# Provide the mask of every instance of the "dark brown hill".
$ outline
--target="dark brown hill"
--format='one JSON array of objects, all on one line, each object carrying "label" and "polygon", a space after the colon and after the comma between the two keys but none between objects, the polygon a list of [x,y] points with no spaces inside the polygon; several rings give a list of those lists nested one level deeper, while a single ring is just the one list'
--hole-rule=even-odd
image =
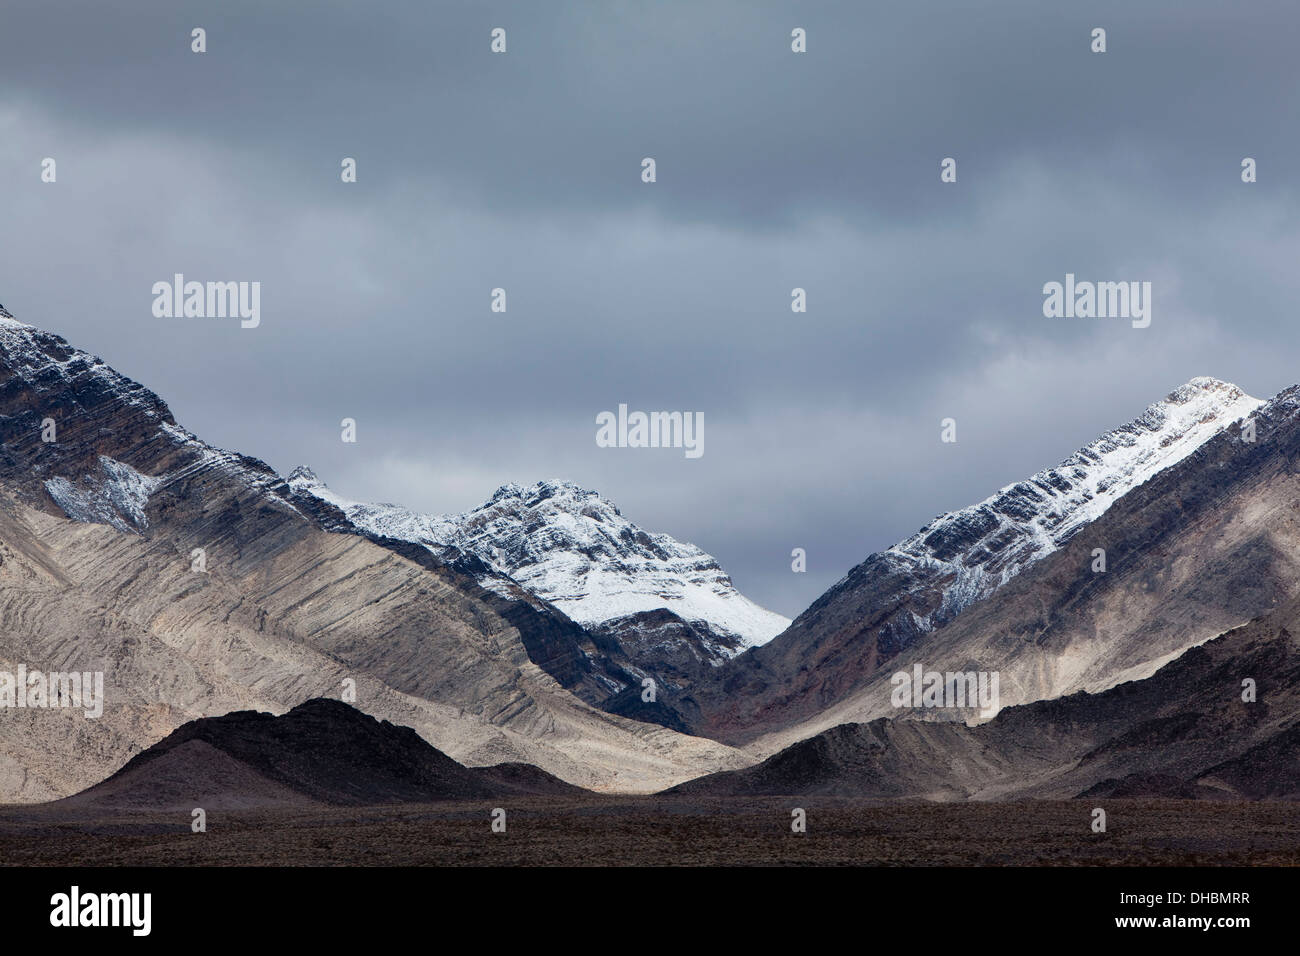
[{"label": "dark brown hill", "polygon": [[319,698],[301,704],[282,716],[247,710],[189,722],[135,757],[107,780],[58,803],[65,808],[128,809],[238,809],[254,807],[331,805],[358,806],[449,800],[490,799],[518,795],[574,795],[586,792],[527,764],[505,764],[484,768],[467,768],[428,744],[412,729],[376,719],[341,701]]}]

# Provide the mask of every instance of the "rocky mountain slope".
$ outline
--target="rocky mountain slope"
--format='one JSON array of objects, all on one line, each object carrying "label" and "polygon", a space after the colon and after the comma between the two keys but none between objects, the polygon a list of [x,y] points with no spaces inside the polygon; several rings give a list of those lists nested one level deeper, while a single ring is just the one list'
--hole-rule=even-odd
[{"label": "rocky mountain slope", "polygon": [[[880,718],[869,723],[840,725],[795,744],[753,767],[711,775],[676,787],[671,792],[706,796],[779,794],[975,800],[1037,798],[1175,797],[1205,799],[1300,799],[1300,603],[1294,599],[1276,611],[1188,651],[1147,678],[1121,684],[1094,695],[1083,690],[1061,698],[1006,708],[991,721],[972,727],[959,722]],[[1247,680],[1254,682],[1254,701],[1243,700]]]},{"label": "rocky mountain slope", "polygon": [[[843,722],[867,720],[893,712],[888,695],[890,675],[921,662],[927,669],[999,671],[1003,706],[1059,696],[1081,690],[1099,692],[1123,681],[1145,677],[1186,650],[1300,595],[1300,386],[1281,392],[1252,415],[1256,441],[1244,441],[1239,429],[1224,430],[1183,461],[1128,494],[1060,550],[1017,577],[991,597],[971,607],[949,625],[918,640],[856,690],[807,720],[783,727],[763,745],[776,747]],[[1095,550],[1106,550],[1106,572],[1094,571]]]},{"label": "rocky mountain slope", "polygon": [[[875,680],[875,701],[882,669],[910,649],[923,648],[931,655],[958,644],[952,630],[976,608],[1010,608],[1005,592],[1026,575],[1069,551],[1068,565],[1078,576],[1046,587],[1042,578],[1015,593],[1025,595],[1024,604],[984,625],[1031,633],[1042,615],[1034,602],[1046,599],[1067,606],[1081,595],[1120,583],[1140,586],[1127,576],[1140,554],[1117,550],[1117,542],[1149,533],[1149,525],[1124,528],[1118,520],[1094,542],[1089,534],[1120,505],[1171,473],[1203,474],[1204,447],[1216,441],[1229,450],[1242,448],[1238,422],[1261,411],[1261,403],[1228,384],[1201,377],[1178,389],[1130,423],[1096,440],[1056,467],[1008,487],[983,502],[939,518],[899,545],[869,557],[811,606],[777,640],[735,659],[712,684],[697,687],[691,696],[702,712],[696,729],[719,739],[742,741],[794,727],[812,732],[867,715],[846,716],[846,708]],[[1230,600],[1222,605],[1236,615],[1226,619],[1221,611],[1205,627],[1222,629],[1268,607],[1251,601]],[[1176,520],[1153,509],[1148,516],[1120,520],[1158,523],[1172,540],[1183,530]],[[1093,579],[1091,547],[1108,546],[1109,573]],[[1191,642],[1180,630],[1144,661],[1182,650]],[[1050,696],[1070,689],[1059,681],[1022,692]],[[1262,438],[1255,446],[1260,464],[1276,454],[1277,447]],[[1210,485],[1226,479],[1217,469],[1207,477]],[[1148,568],[1158,567],[1161,555],[1150,553]],[[1203,641],[1218,631],[1203,628],[1196,632]],[[1085,552],[1074,545],[1086,536],[1091,543]],[[1065,658],[1053,665],[1067,671],[1071,665]],[[962,652],[979,657],[972,645]]]},{"label": "rocky mountain slope", "polygon": [[0,800],[32,801],[68,795],[108,775],[136,752],[194,718],[247,709],[281,712],[311,697],[338,696],[343,679],[356,681],[358,705],[373,715],[413,727],[431,744],[465,764],[532,763],[575,784],[601,789],[648,790],[723,762],[738,765],[746,759],[724,746],[595,710],[575,696],[533,658],[546,650],[545,634],[527,636],[489,602],[472,576],[439,562],[424,548],[411,557],[352,534],[333,534],[314,515],[300,508],[286,483],[261,461],[213,449],[177,424],[163,400],[57,336],[0,317],[0,666],[104,672],[104,716],[92,720],[68,709],[10,710],[0,728]]},{"label": "rocky mountain slope", "polygon": [[584,792],[534,768],[506,764],[482,768],[465,767],[428,744],[412,729],[377,720],[338,700],[319,698],[304,702],[280,717],[249,710],[188,722],[134,757],[108,779],[60,802],[62,810],[179,810],[187,817],[194,807],[210,810],[323,805],[368,806],[398,803],[499,798],[522,795],[572,795]]}]

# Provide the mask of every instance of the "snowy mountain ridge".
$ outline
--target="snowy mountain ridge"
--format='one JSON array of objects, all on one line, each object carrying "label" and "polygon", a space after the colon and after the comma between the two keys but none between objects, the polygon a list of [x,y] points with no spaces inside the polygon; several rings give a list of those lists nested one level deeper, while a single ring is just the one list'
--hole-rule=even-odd
[{"label": "snowy mountain ridge", "polygon": [[940,516],[916,533],[881,554],[902,564],[928,566],[954,576],[938,609],[915,620],[920,631],[928,630],[996,590],[1021,571],[1063,546],[1077,531],[1100,516],[1124,494],[1195,452],[1205,441],[1265,404],[1230,383],[1207,377],[1196,377],[1150,406],[1137,418],[1095,439],[1056,466],[1009,485],[979,503]]},{"label": "snowy mountain ridge", "polygon": [[[764,643],[789,626],[789,619],[758,606],[740,594],[714,558],[697,547],[663,534],[648,533],[627,520],[613,503],[594,492],[562,479],[541,481],[531,486],[502,484],[484,505],[460,515],[426,515],[396,505],[359,503],[335,494],[308,469],[298,467],[286,478],[293,492],[306,492],[340,509],[354,525],[368,533],[418,544],[441,556],[451,549],[476,556],[502,576],[553,605],[583,626],[596,626],[635,614],[666,608],[690,623],[705,623],[716,633],[735,639],[716,649],[727,656]],[[479,583],[499,590],[500,583],[486,576]]]}]

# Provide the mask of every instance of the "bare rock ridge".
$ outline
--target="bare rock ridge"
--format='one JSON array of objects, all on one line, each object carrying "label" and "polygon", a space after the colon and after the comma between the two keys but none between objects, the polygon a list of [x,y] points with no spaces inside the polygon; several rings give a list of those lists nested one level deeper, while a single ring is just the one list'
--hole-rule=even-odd
[{"label": "bare rock ridge", "polygon": [[534,767],[524,772],[519,765],[467,768],[429,745],[413,729],[379,721],[338,700],[312,699],[279,716],[250,710],[190,721],[140,753],[108,779],[61,802],[66,809],[187,810],[195,806],[218,809],[324,804],[358,806],[531,795],[570,795],[583,792]]},{"label": "bare rock ridge", "polygon": [[194,718],[248,709],[281,712],[312,697],[337,696],[343,679],[356,681],[359,705],[369,713],[414,728],[437,749],[470,766],[524,761],[586,788],[645,791],[722,764],[741,765],[747,758],[724,746],[592,709],[532,659],[546,641],[525,634],[487,601],[474,577],[409,544],[419,560],[351,533],[339,534],[298,506],[288,485],[263,462],[210,447],[177,424],[161,398],[58,337],[4,317],[0,329],[0,666],[104,672],[104,714],[95,720],[67,710],[11,711],[0,727],[0,800],[34,801],[69,795],[120,767],[131,755]]},{"label": "bare rock ridge", "polygon": [[[1300,799],[1300,603],[1294,600],[1272,613],[1190,650],[1146,679],[1123,683],[1096,695],[1081,691],[1064,697],[1006,708],[991,721],[973,727],[957,722],[880,718],[864,724],[843,724],[796,743],[751,768],[715,774],[673,788],[670,793],[704,796],[741,795],[844,795],[945,800],[1146,796],[1206,799]],[[1243,701],[1243,679],[1256,681],[1256,701]]]},{"label": "bare rock ridge", "polygon": [[[1241,443],[1236,425],[1244,416],[1256,414],[1263,404],[1217,379],[1199,378],[1178,389],[1134,421],[1099,438],[1056,467],[1009,486],[979,504],[940,517],[897,546],[870,556],[815,602],[778,638],[719,669],[713,682],[697,686],[683,707],[698,706],[697,732],[724,740],[745,741],[811,720],[824,713],[846,719],[835,711],[879,678],[881,668],[911,648],[941,649],[953,643],[947,633],[975,609],[997,608],[1006,603],[1002,593],[1024,575],[1059,556],[1135,493],[1187,464],[1186,475],[1196,472],[1202,448],[1213,440]],[[1073,600],[1078,588],[1099,586],[1091,571],[1091,556],[1082,564],[1073,552],[1070,559],[1081,573],[1066,589],[1048,592],[1050,599]]]}]

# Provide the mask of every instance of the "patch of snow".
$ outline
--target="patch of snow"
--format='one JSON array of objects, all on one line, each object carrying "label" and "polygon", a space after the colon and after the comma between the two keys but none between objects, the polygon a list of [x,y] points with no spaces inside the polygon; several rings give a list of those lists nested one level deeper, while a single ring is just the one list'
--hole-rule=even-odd
[{"label": "patch of snow", "polygon": [[148,526],[145,512],[150,496],[162,482],[163,478],[144,475],[128,465],[105,456],[99,456],[99,473],[84,476],[80,484],[75,484],[60,475],[44,482],[46,490],[70,519],[82,522],[107,524],[123,532],[141,532]]}]

